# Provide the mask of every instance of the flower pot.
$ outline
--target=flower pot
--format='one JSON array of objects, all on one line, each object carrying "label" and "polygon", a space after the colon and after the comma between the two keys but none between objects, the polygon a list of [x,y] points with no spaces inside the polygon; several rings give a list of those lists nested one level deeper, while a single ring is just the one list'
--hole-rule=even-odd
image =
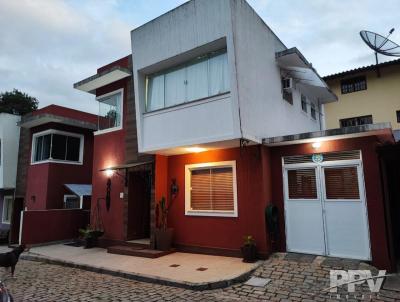
[{"label": "flower pot", "polygon": [[252,263],[256,261],[257,259],[257,250],[256,245],[252,244],[250,245],[245,245],[241,247],[241,250],[243,258],[243,262],[248,263]]},{"label": "flower pot", "polygon": [[95,247],[97,244],[97,237],[87,237],[85,238],[84,239],[84,248],[87,249]]},{"label": "flower pot", "polygon": [[172,243],[173,233],[173,229],[171,228],[169,228],[165,230],[163,229],[156,229],[155,232],[155,237],[156,249],[158,250],[167,251],[171,249]]}]

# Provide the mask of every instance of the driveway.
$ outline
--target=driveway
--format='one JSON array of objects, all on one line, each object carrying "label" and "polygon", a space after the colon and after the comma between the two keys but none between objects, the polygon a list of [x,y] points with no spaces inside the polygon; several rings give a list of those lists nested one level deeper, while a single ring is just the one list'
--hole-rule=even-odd
[{"label": "driveway", "polygon": [[[267,278],[271,280],[265,287],[257,287],[243,283],[234,285],[230,287],[216,290],[196,291],[149,283],[145,283],[86,271],[78,269],[30,261],[21,260],[17,267],[16,278],[6,282],[16,301],[247,301],[331,301],[346,300],[346,288],[339,290],[340,298],[334,294],[321,293],[321,290],[329,286],[329,269],[375,269],[365,264],[354,261],[290,254],[275,254],[253,273],[255,277]],[[384,290],[383,289],[377,294],[370,294],[367,285],[363,286],[357,285],[355,294],[348,294],[347,301],[400,301],[400,292]]]}]

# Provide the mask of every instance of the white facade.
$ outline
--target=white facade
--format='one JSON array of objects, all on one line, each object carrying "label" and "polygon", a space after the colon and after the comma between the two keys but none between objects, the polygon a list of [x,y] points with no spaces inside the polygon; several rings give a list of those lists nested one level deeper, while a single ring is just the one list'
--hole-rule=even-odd
[{"label": "white facade", "polygon": [[18,158],[19,139],[20,129],[17,124],[20,120],[20,116],[4,113],[0,113],[0,144],[1,142],[0,151],[0,189],[10,189],[15,188],[16,182],[16,178]]},{"label": "white facade", "polygon": [[[313,119],[310,114],[310,103],[306,114],[301,108],[300,93],[308,94],[293,88],[293,105],[283,99],[281,81],[282,71],[276,61],[276,53],[287,49],[284,45],[244,0],[192,0],[140,27],[131,32],[138,140],[139,152],[173,154],[184,153],[186,147],[195,146],[210,148],[220,148],[238,146],[238,140],[242,138],[257,143],[261,142],[262,138],[321,130],[323,122],[319,120],[320,114],[317,108],[317,119]],[[187,62],[195,58],[222,49],[226,49],[229,79],[229,91],[223,94],[207,97],[166,108],[146,112],[146,85],[149,74],[159,73]],[[309,100],[314,102],[319,107],[317,100]]]}]

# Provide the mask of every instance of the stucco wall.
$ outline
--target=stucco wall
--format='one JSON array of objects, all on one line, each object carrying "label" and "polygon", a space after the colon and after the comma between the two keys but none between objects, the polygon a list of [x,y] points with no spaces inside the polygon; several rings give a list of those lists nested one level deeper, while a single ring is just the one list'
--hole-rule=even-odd
[{"label": "stucco wall", "polygon": [[[265,225],[264,212],[266,205],[271,202],[271,180],[269,172],[269,149],[259,146],[250,147],[219,150],[200,153],[165,157],[157,157],[156,170],[156,196],[158,201],[163,196],[169,198],[169,186],[174,178],[179,188],[178,196],[172,201],[168,218],[169,227],[174,228],[174,244],[180,248],[187,249],[193,248],[221,250],[231,255],[240,255],[240,248],[243,243],[243,236],[252,235],[256,240],[259,252],[265,256],[270,253],[271,247]],[[238,217],[185,216],[185,165],[190,164],[214,162],[236,160],[238,210]]]},{"label": "stucco wall", "polygon": [[29,164],[28,168],[27,177],[26,194],[25,199],[28,210],[58,209],[63,208],[63,194],[71,194],[65,189],[64,185],[69,183],[78,184],[90,184],[92,177],[93,143],[93,136],[92,131],[74,127],[52,123],[40,126],[31,129],[31,140],[30,144],[32,147],[32,134],[49,129],[59,130],[74,133],[84,134],[83,164],[81,165],[58,163],[47,163]]},{"label": "stucco wall", "polygon": [[20,120],[20,116],[4,113],[0,113],[0,153],[1,157],[0,162],[0,188],[15,188],[18,157],[19,139],[19,134],[20,130],[16,123]]},{"label": "stucco wall", "polygon": [[362,75],[366,75],[367,81],[367,90],[360,91],[346,94],[341,94],[340,78],[331,80],[326,80],[328,84],[340,100],[334,103],[325,104],[325,112],[327,129],[340,127],[339,119],[368,115],[372,115],[374,123],[390,122],[393,129],[400,129],[400,123],[397,122],[396,111],[400,109],[400,65],[380,68],[381,76],[382,77],[378,78],[375,70],[366,72],[356,73],[341,78],[345,79]]}]

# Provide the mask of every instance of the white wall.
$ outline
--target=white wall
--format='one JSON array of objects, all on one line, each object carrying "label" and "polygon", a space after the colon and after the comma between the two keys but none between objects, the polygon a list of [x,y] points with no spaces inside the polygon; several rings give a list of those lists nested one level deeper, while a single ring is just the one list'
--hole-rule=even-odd
[{"label": "white wall", "polygon": [[[282,99],[280,73],[275,58],[275,52],[287,49],[262,20],[244,0],[192,0],[132,31],[131,34],[139,152],[154,152],[158,150],[204,143],[208,143],[245,138],[258,142],[263,138],[319,130],[321,124],[311,118],[309,107],[308,116],[302,112],[299,92],[294,92],[294,104],[290,105]],[[227,49],[231,91],[228,98],[214,102],[200,102],[192,106],[185,105],[159,111],[155,113],[145,114],[145,76],[150,74],[181,63],[216,49],[222,40]]]},{"label": "white wall", "polygon": [[[184,4],[152,21],[132,31],[131,35],[132,43],[133,63],[139,152],[150,152],[156,150],[194,144],[228,140],[240,137],[238,107],[235,80],[235,68],[230,13],[230,0],[195,0]],[[206,102],[200,105],[177,107],[172,110],[163,110],[155,114],[147,114],[143,115],[145,99],[145,75],[173,66],[210,51],[218,49],[218,47],[227,47],[231,92],[227,97],[213,102]],[[202,51],[198,47],[203,47]]]},{"label": "white wall", "polygon": [[1,151],[0,176],[0,189],[15,188],[18,159],[19,137],[20,129],[17,124],[20,120],[20,116],[13,115],[4,113],[0,113],[0,129]]},{"label": "white wall", "polygon": [[240,113],[242,124],[243,136],[252,139],[257,139],[320,130],[319,122],[312,119],[310,115],[310,108],[308,108],[308,115],[304,114],[301,109],[300,91],[294,91],[294,101],[292,105],[282,99],[280,70],[276,63],[275,53],[285,49],[285,47],[251,7],[243,0],[232,1],[234,20],[234,37],[236,49],[237,79],[239,95]]}]

